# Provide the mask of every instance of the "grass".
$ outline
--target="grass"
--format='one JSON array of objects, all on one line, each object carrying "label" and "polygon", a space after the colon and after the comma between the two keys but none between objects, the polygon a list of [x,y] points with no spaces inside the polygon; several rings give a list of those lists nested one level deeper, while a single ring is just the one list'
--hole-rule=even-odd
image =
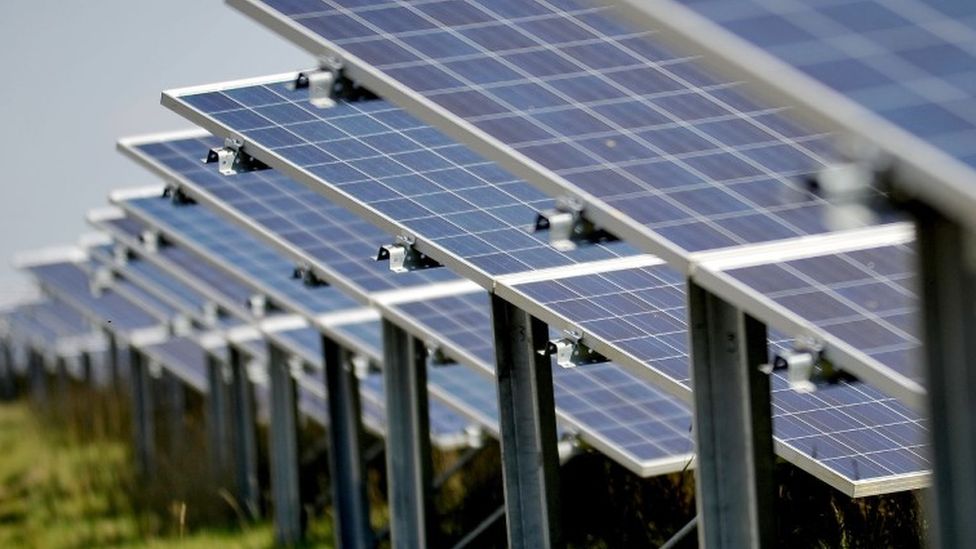
[{"label": "grass", "polygon": [[70,429],[52,419],[40,418],[28,404],[20,403],[0,404],[0,547],[76,548],[93,547],[209,548],[214,546],[252,548],[271,547],[272,529],[269,523],[211,528],[191,529],[185,515],[194,511],[179,502],[170,502],[167,509],[145,508],[138,503],[138,488],[127,443],[109,437],[81,438]]}]

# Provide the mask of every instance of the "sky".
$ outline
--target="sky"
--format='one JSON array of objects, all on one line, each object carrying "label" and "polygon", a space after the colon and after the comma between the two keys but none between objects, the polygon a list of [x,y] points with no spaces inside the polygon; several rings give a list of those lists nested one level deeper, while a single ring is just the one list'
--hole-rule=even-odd
[{"label": "sky", "polygon": [[4,160],[0,202],[0,305],[32,293],[30,282],[10,264],[16,252],[75,244],[80,233],[93,231],[85,222],[86,211],[106,205],[108,193],[113,189],[158,184],[158,179],[115,151],[115,142],[121,137],[191,127],[190,124],[158,104],[161,90],[296,70],[314,65],[313,58],[218,0],[90,0],[85,2],[58,0],[1,0],[0,9],[0,157]]}]

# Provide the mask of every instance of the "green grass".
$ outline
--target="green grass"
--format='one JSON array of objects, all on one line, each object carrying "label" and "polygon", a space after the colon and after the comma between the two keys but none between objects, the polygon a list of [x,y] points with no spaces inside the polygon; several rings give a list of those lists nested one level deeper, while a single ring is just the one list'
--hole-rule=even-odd
[{"label": "green grass", "polygon": [[[0,404],[0,547],[76,548],[93,547],[209,548],[214,546],[253,548],[272,546],[272,530],[268,523],[233,526],[221,529],[190,529],[185,515],[194,512],[179,502],[170,502],[169,509],[145,509],[136,504],[140,483],[135,482],[130,454],[125,442],[105,437],[84,440],[52,419],[41,419],[26,403]],[[319,532],[313,532],[313,538],[324,539]]]}]

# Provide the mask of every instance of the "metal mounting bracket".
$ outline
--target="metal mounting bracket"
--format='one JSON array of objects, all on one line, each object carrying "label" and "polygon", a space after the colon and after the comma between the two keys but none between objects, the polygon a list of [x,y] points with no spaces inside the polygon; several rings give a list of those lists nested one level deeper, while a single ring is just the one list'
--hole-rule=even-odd
[{"label": "metal mounting bracket", "polygon": [[819,341],[812,338],[798,338],[794,344],[793,348],[774,355],[772,363],[761,365],[760,370],[767,374],[772,374],[773,371],[786,369],[788,382],[791,388],[797,392],[808,393],[816,390],[816,381],[832,381],[833,368],[823,358],[823,344]]},{"label": "metal mounting bracket", "polygon": [[220,310],[218,305],[212,301],[208,301],[203,304],[201,312],[203,320],[207,326],[214,326],[218,323],[220,316]]},{"label": "metal mounting bracket", "polygon": [[177,337],[189,335],[193,330],[193,325],[192,321],[188,316],[181,314],[177,314],[170,320],[170,330],[173,336]]},{"label": "metal mounting bracket", "polygon": [[230,175],[245,172],[267,169],[266,165],[244,151],[245,145],[244,140],[237,138],[226,138],[223,147],[217,147],[210,149],[204,163],[218,163],[218,172],[223,175]]},{"label": "metal mounting bracket", "polygon": [[128,248],[124,245],[120,243],[116,243],[112,250],[113,261],[115,265],[122,267],[128,263],[130,256]]},{"label": "metal mounting bracket", "polygon": [[333,108],[339,100],[348,102],[363,99],[375,98],[375,95],[356,84],[345,75],[342,61],[335,57],[327,57],[320,60],[318,70],[299,72],[291,86],[294,89],[309,89],[309,103],[318,108]]},{"label": "metal mounting bracket", "polygon": [[486,440],[486,435],[483,428],[477,425],[467,425],[464,429],[465,440],[469,448],[480,448],[484,447]]},{"label": "metal mounting bracket", "polygon": [[614,241],[616,237],[593,224],[584,214],[582,203],[576,199],[564,197],[557,199],[555,208],[539,212],[536,219],[534,228],[535,232],[548,231],[550,244],[559,251],[569,251],[577,248],[580,243],[594,243]]},{"label": "metal mounting bracket", "polygon": [[456,361],[445,353],[441,345],[434,343],[427,343],[427,352],[431,366],[443,366],[457,363]]},{"label": "metal mounting bracket", "polygon": [[193,204],[196,202],[190,196],[186,194],[181,185],[177,184],[169,184],[164,188],[163,195],[164,198],[169,198],[174,205],[182,205]]},{"label": "metal mounting bracket", "polygon": [[151,229],[147,229],[140,234],[139,239],[143,246],[145,251],[149,253],[156,253],[162,245],[162,238],[159,232]]},{"label": "metal mounting bracket", "polygon": [[112,270],[106,267],[99,267],[94,272],[90,280],[90,292],[93,296],[98,297],[107,289],[109,288],[114,280],[115,276]]},{"label": "metal mounting bracket", "polygon": [[326,281],[317,276],[310,265],[305,264],[294,267],[291,278],[301,280],[304,285],[310,287],[316,287],[328,285]]},{"label": "metal mounting bracket", "polygon": [[348,359],[348,364],[351,368],[354,375],[357,379],[362,380],[366,378],[369,374],[371,369],[370,360],[366,356],[359,354],[351,354]]},{"label": "metal mounting bracket", "polygon": [[267,314],[269,306],[267,296],[260,294],[256,294],[247,299],[247,305],[250,310],[252,315],[257,318],[262,318]]},{"label": "metal mounting bracket", "polygon": [[550,356],[555,355],[557,364],[563,368],[574,368],[581,365],[605,362],[609,360],[601,354],[591,349],[581,342],[581,334],[569,331],[565,337],[551,340],[547,344],[545,353]]},{"label": "metal mounting bracket", "polygon": [[878,212],[891,207],[891,199],[898,203],[893,183],[895,168],[893,160],[872,144],[856,139],[843,139],[837,142],[842,155],[847,159],[827,166],[806,181],[810,192],[831,202],[835,207],[827,210],[827,225],[835,230],[856,228],[876,221]]},{"label": "metal mounting bracket", "polygon": [[378,252],[376,260],[381,261],[388,260],[391,272],[402,273],[410,271],[438,267],[442,265],[414,248],[414,239],[409,237],[397,236],[397,242],[392,244],[382,246]]}]

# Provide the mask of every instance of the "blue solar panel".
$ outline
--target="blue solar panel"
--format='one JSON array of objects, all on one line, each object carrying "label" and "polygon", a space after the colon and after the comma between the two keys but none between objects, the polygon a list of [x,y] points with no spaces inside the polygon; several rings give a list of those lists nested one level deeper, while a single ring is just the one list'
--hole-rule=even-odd
[{"label": "blue solar panel", "polygon": [[[605,363],[570,369],[554,368],[553,377],[557,415],[564,424],[578,429],[582,437],[602,451],[616,457],[635,471],[651,471],[656,463],[675,472],[685,467],[693,449],[691,434],[691,414],[681,402],[653,388],[613,363]],[[487,374],[493,370],[494,358],[488,295],[482,292],[400,304],[396,308],[412,318],[430,332],[444,338],[446,343],[460,348],[475,358]]]},{"label": "blue solar panel", "polygon": [[54,299],[30,305],[31,315],[39,322],[45,325],[55,332],[60,337],[70,337],[86,335],[92,332],[91,324],[78,312],[60,301]]},{"label": "blue solar panel", "polygon": [[239,273],[240,277],[274,299],[287,301],[290,307],[307,311],[312,315],[354,307],[357,303],[334,288],[324,286],[312,287],[291,277],[295,265],[277,252],[242,229],[224,220],[204,207],[195,205],[176,205],[167,199],[161,197],[129,199],[121,203],[132,213],[159,228],[171,238],[180,240],[182,247],[194,247],[206,258],[211,260],[225,270]]},{"label": "blue solar panel", "polygon": [[[520,180],[385,101],[375,100],[341,104],[329,109],[317,109],[308,105],[308,94],[288,89],[288,82],[281,81],[262,86],[251,86],[227,93],[245,103],[225,98],[235,110],[208,111],[206,107],[214,104],[206,95],[186,97],[186,101],[220,120],[229,122],[226,127],[242,133],[254,147],[264,147],[305,171],[313,185],[329,192],[330,196],[388,226],[401,227],[419,239],[443,248],[449,257],[459,258],[488,276],[611,258],[636,253],[631,247],[621,243],[590,246],[566,253],[551,247],[545,234],[532,234],[537,212],[552,208],[555,202]],[[267,138],[271,134],[291,136],[289,140]],[[254,116],[242,122],[237,115],[243,112]],[[234,175],[223,185],[234,185]],[[273,197],[288,200],[288,195]]]},{"label": "blue solar panel", "polygon": [[383,350],[383,346],[381,325],[380,321],[373,321],[369,322],[344,324],[335,326],[334,330],[346,339],[356,343],[355,349],[359,352],[363,353],[366,357],[378,362],[382,360]]},{"label": "blue solar panel", "polygon": [[112,329],[126,331],[159,326],[161,319],[153,316],[137,305],[113,292],[107,291],[96,297],[92,294],[87,273],[77,264],[68,262],[32,266],[27,269],[46,289],[77,309],[100,320],[100,322],[109,324]]},{"label": "blue solar panel", "polygon": [[909,246],[890,246],[857,251],[819,256],[728,271],[735,278],[758,290],[776,302],[812,321],[821,328],[901,373],[917,379],[921,377],[919,351],[918,301],[915,291],[915,266],[917,259]]},{"label": "blue solar panel", "polygon": [[[774,434],[779,442],[797,451],[805,461],[820,464],[852,483],[906,474],[920,474],[931,467],[925,455],[926,432],[923,419],[915,412],[864,383],[858,382],[833,385],[808,394],[798,393],[789,387],[784,375],[777,373],[773,378]],[[515,287],[517,291],[542,304],[556,315],[579,327],[589,336],[623,350],[636,361],[670,379],[687,392],[691,389],[683,279],[664,265],[522,284]],[[854,252],[866,262],[871,255],[879,261],[877,268],[882,269],[891,264],[884,251]]]},{"label": "blue solar panel", "polygon": [[34,347],[39,351],[54,352],[58,343],[58,336],[57,332],[35,318],[32,309],[36,306],[30,305],[24,305],[10,311],[7,317],[12,333],[23,342]]},{"label": "blue solar panel", "polygon": [[389,277],[386,265],[371,261],[379,247],[392,241],[390,235],[275,170],[241,173],[229,178],[218,175],[214,165],[205,165],[199,161],[209,148],[220,145],[219,140],[209,137],[146,144],[137,147],[138,151],[164,167],[186,185],[187,191],[204,193],[235,214],[243,217],[264,231],[291,245],[300,247],[321,264],[326,265],[342,281],[353,284],[360,292],[372,292],[453,279],[453,275],[445,270],[425,270],[398,277]]},{"label": "blue solar panel", "polygon": [[[253,293],[247,286],[229,276],[225,272],[178,246],[164,246],[155,252],[165,265],[177,268],[184,273],[188,274],[212,296],[220,296],[226,300],[239,306],[244,306]],[[102,221],[99,225],[119,241],[134,249],[139,249],[139,236],[149,228],[145,223],[129,216]]]},{"label": "blue solar panel", "polygon": [[174,337],[160,343],[146,346],[140,349],[149,356],[154,359],[184,382],[200,392],[205,393],[209,391],[209,385],[207,369],[207,351],[191,338],[187,337]]},{"label": "blue solar panel", "polygon": [[[541,1],[503,0],[489,2],[450,0],[420,4],[397,0],[379,5],[348,0],[268,0],[260,3],[284,11],[271,16],[292,21],[320,37],[319,43],[351,54],[558,176],[566,186],[582,190],[686,250],[697,251],[823,232],[826,203],[804,191],[795,178],[816,171],[835,156],[823,137],[788,123],[777,111],[754,104],[738,93],[738,84],[719,80],[703,72],[695,59],[676,55],[652,40],[649,32],[637,32],[614,21],[602,10],[570,0]],[[229,127],[252,131],[251,141],[262,142],[262,131],[278,137],[290,113],[305,117],[301,101],[246,110],[239,106],[253,99],[247,90],[197,95],[191,102]]]},{"label": "blue solar panel", "polygon": [[878,0],[839,0],[828,2],[771,2],[760,0],[710,1],[684,0],[690,8],[838,92],[972,167],[976,166],[976,3],[967,1],[935,2],[920,0],[889,2]]},{"label": "blue solar panel", "polygon": [[[202,294],[150,262],[135,258],[131,258],[126,261],[125,265],[116,269],[120,275],[135,283],[142,283],[145,289],[149,290],[148,285],[158,289],[161,295],[165,294],[169,300],[183,310],[200,313],[210,301]],[[93,251],[91,256],[96,258],[104,264],[114,264],[114,257],[109,253]]]}]

